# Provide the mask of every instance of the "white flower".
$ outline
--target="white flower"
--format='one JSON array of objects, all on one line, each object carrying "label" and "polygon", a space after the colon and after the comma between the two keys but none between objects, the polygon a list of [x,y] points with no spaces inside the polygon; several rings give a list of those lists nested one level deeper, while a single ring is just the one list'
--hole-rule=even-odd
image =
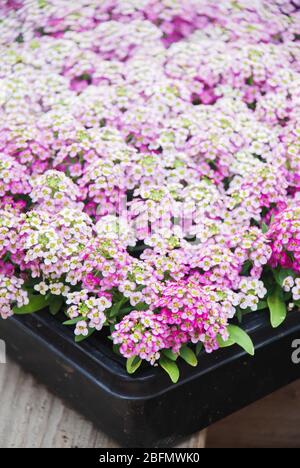
[{"label": "white flower", "polygon": [[46,295],[49,290],[49,286],[44,282],[40,282],[40,283],[34,286],[34,289],[40,293],[42,295]]},{"label": "white flower", "polygon": [[63,283],[54,283],[49,285],[51,294],[59,296],[60,295],[62,295],[62,291],[63,293],[65,287]]},{"label": "white flower", "polygon": [[292,288],[293,288],[295,283],[293,277],[290,276],[290,277],[285,278],[285,279],[282,286],[285,292],[290,292]]},{"label": "white flower", "polygon": [[143,300],[143,294],[140,292],[134,292],[130,297],[130,304],[134,307],[138,304],[142,302]]},{"label": "white flower", "polygon": [[76,336],[81,336],[79,335],[86,336],[87,336],[89,332],[87,322],[83,321],[79,321],[76,325],[75,331],[74,332]]}]

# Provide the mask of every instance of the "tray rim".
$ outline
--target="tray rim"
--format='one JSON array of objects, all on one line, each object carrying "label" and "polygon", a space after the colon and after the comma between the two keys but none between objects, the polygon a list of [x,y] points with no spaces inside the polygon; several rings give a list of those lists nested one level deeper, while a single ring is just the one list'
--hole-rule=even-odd
[{"label": "tray rim", "polygon": [[[63,354],[64,359],[70,359],[73,365],[85,370],[102,387],[120,398],[139,400],[151,399],[188,383],[229,363],[234,360],[248,356],[246,352],[237,346],[219,350],[209,354],[202,351],[199,357],[198,367],[192,368],[183,362],[180,365],[181,377],[177,384],[173,384],[161,369],[148,367],[133,375],[129,375],[126,371],[124,363],[104,341],[98,333],[99,340],[85,340],[79,344],[75,343],[72,329],[66,327],[56,318],[51,316],[47,310],[41,313],[22,316],[14,316],[9,319],[11,326],[16,326],[25,333],[30,333],[34,338],[44,342],[44,344],[52,348],[57,353]],[[263,312],[252,313],[245,317],[243,327],[251,337],[257,350],[292,332],[300,330],[300,313],[297,309],[289,313],[284,324],[277,329],[272,329],[267,313]],[[0,338],[2,328],[0,323]],[[256,355],[250,359],[257,359]],[[94,347],[97,342],[99,347]],[[78,362],[74,359],[77,355]],[[54,338],[55,342],[50,338]]]}]

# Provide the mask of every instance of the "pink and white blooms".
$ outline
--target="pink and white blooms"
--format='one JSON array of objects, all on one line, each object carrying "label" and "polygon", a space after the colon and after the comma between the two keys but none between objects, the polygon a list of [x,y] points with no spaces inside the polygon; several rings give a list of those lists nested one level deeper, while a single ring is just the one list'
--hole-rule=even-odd
[{"label": "pink and white blooms", "polygon": [[300,301],[300,278],[293,279],[295,278],[292,277],[288,277],[284,280],[283,285],[283,287],[286,292],[288,292],[292,291],[292,296],[294,301],[296,302]]},{"label": "pink and white blooms", "polygon": [[296,201],[295,205],[282,210],[278,215],[276,215],[270,227],[269,236],[272,241],[272,264],[276,266],[280,265],[285,268],[291,268],[298,273],[300,273],[300,205]]},{"label": "pink and white blooms", "polygon": [[83,335],[88,334],[88,329],[95,329],[99,331],[102,329],[106,321],[105,310],[111,308],[112,303],[108,295],[103,295],[100,297],[93,297],[88,295],[87,291],[82,290],[82,291],[78,293],[76,292],[68,294],[67,304],[73,304],[67,310],[67,315],[72,319],[80,318],[81,319],[76,325],[75,335]]},{"label": "pink and white blooms", "polygon": [[[78,340],[109,326],[115,348],[128,359],[143,359],[153,364],[181,353],[182,347],[202,345],[208,353],[233,340],[230,331],[231,321],[279,302],[298,304],[300,297],[300,6],[298,1],[264,0],[215,1],[211,0],[81,0],[4,0],[0,6],[0,45],[1,49],[0,94],[0,314],[5,319],[22,308],[33,311],[44,305],[53,313],[65,312]],[[267,299],[273,294],[278,294],[276,302]]]},{"label": "pink and white blooms", "polygon": [[0,315],[2,319],[6,319],[12,315],[13,315],[13,307],[21,307],[27,305],[29,302],[28,296],[25,290],[21,289],[25,281],[14,276],[6,276],[1,273],[0,276]]},{"label": "pink and white blooms", "polygon": [[43,174],[36,177],[37,178],[32,177],[31,182],[32,188],[30,193],[30,197],[34,203],[38,203],[41,209],[44,206],[47,211],[54,210],[61,210],[64,206],[69,208],[72,206],[72,202],[76,202],[79,197],[79,189],[72,181],[72,180],[63,173],[59,171],[49,170]]},{"label": "pink and white blooms", "polygon": [[141,312],[133,311],[128,315],[115,327],[115,331],[112,336],[115,344],[120,344],[120,352],[127,358],[137,356],[153,364],[159,359],[161,350],[166,348],[166,343],[170,333],[167,325],[160,321],[157,315],[149,311]]}]

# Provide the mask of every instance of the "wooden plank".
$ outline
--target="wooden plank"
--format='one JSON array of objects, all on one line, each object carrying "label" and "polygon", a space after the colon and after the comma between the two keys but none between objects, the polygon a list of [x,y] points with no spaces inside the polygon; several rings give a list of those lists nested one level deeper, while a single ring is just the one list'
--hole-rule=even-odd
[{"label": "wooden plank", "polygon": [[[37,383],[35,379],[25,372],[17,365],[9,360],[7,364],[0,364],[0,448],[108,448],[119,447],[116,443],[98,430],[86,419],[68,407],[58,398],[52,395],[44,386]],[[205,431],[192,437],[179,446],[183,447],[203,448],[205,444]]]},{"label": "wooden plank", "polygon": [[205,430],[194,435],[188,439],[187,439],[180,444],[177,445],[177,448],[183,448],[198,449],[202,449],[206,448],[206,445],[207,431]]},{"label": "wooden plank", "polygon": [[208,434],[207,447],[212,448],[300,448],[300,381],[299,381],[277,392],[239,412],[210,427]]},{"label": "wooden plank", "polygon": [[44,386],[40,385],[29,375],[23,372],[19,366],[10,361],[5,365],[0,365],[0,391],[1,397],[0,420],[0,448],[7,448],[17,447],[22,448],[50,448],[60,447],[64,448],[75,447],[112,447],[117,446],[103,434],[96,430],[93,425],[71,409],[67,408],[61,400],[53,396]]}]

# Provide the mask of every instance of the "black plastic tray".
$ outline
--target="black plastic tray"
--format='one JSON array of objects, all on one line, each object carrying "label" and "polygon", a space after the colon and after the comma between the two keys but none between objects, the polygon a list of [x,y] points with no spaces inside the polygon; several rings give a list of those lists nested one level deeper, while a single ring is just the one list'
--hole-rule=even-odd
[{"label": "black plastic tray", "polygon": [[88,340],[79,345],[75,344],[72,331],[46,312],[36,315],[16,317],[0,322],[0,337],[6,341],[9,354],[25,368],[34,374],[53,391],[90,419],[103,431],[114,438],[124,447],[168,447],[180,439],[204,428],[300,377],[300,366],[292,363],[292,341],[300,337],[300,311],[290,313],[284,325],[276,330],[271,329],[268,317],[262,312],[246,316],[244,326],[251,335],[256,346],[256,354],[253,359],[237,347],[220,350],[211,355],[201,354],[199,366],[193,369],[183,364],[181,370],[182,377],[178,384],[173,385],[159,368],[144,368],[134,376],[127,376],[122,360],[115,356],[106,342],[99,337]]}]

